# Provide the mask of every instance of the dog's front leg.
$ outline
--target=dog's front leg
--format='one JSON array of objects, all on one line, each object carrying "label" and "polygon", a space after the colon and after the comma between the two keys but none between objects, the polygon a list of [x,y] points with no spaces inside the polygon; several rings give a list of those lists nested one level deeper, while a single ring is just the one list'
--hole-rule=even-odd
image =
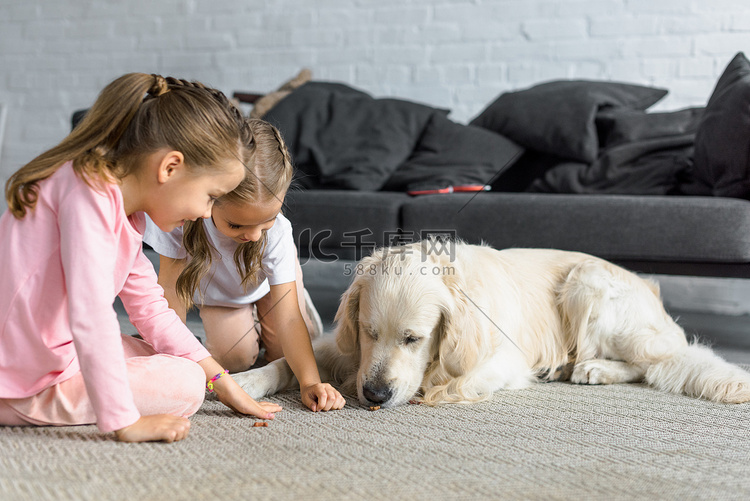
[{"label": "dog's front leg", "polygon": [[[300,387],[298,382],[285,359],[281,358],[270,363],[260,368],[234,374],[233,377],[248,394],[256,400],[263,397],[285,390]],[[335,338],[330,335],[320,338],[313,343],[313,347],[317,365],[322,382],[342,383],[349,379],[352,373],[356,373],[356,368],[349,357],[342,355],[337,348]]]},{"label": "dog's front leg", "polygon": [[234,379],[252,398],[257,400],[266,396],[272,395],[281,391],[298,386],[298,382],[291,369],[285,359],[282,358],[269,363],[263,367],[238,373],[231,375]]}]

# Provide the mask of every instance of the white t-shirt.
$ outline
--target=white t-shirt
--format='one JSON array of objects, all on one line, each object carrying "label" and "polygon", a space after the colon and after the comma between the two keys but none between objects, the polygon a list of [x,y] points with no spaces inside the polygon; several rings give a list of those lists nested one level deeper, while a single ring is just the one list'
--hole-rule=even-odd
[{"label": "white t-shirt", "polygon": [[[193,299],[196,305],[202,305],[236,307],[254,303],[270,292],[270,285],[277,285],[296,281],[296,248],[293,240],[291,223],[279,213],[274,224],[267,232],[267,241],[262,258],[262,268],[258,273],[259,286],[250,285],[245,292],[233,258],[235,250],[240,244],[219,232],[211,218],[202,220],[209,241],[218,252],[218,256],[214,253],[211,268],[201,282],[200,288],[203,292],[202,301],[198,290]],[[162,232],[148,217],[143,240],[161,255],[175,259],[183,259],[188,256],[182,244],[183,229],[179,227],[169,233]]]}]

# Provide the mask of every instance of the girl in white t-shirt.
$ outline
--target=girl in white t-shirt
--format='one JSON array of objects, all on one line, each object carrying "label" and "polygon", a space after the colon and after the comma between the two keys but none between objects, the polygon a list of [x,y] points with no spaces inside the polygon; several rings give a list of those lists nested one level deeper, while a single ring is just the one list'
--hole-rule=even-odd
[{"label": "girl in white t-shirt", "polygon": [[210,218],[184,222],[184,226],[166,234],[149,222],[143,239],[160,254],[159,282],[170,305],[184,322],[189,308],[197,305],[205,329],[207,350],[231,373],[246,370],[256,362],[262,342],[267,362],[285,356],[299,382],[303,403],[313,411],[339,409],[345,404],[343,397],[331,385],[321,383],[310,340],[320,333],[319,319],[310,302],[306,301],[290,223],[280,212],[294,172],[288,152],[277,129],[263,120],[247,120],[254,137],[248,148],[251,152],[245,163],[249,173],[236,189],[216,201]]}]

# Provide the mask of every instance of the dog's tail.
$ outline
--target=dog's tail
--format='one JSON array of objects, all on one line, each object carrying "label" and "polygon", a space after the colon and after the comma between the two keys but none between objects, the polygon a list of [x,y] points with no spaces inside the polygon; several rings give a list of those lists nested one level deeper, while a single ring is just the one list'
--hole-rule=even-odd
[{"label": "dog's tail", "polygon": [[710,348],[694,343],[650,365],[646,371],[645,378],[646,382],[658,389],[674,393],[681,393],[721,403],[741,403],[750,401],[750,374],[738,367],[727,362],[714,353]]}]

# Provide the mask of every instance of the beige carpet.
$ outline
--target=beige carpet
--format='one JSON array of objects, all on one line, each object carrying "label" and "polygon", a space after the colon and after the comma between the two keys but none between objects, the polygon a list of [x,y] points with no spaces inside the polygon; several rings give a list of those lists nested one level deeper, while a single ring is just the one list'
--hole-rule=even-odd
[{"label": "beige carpet", "polygon": [[344,410],[318,415],[303,409],[295,391],[272,398],[286,408],[268,428],[252,428],[253,419],[238,416],[215,401],[207,401],[192,421],[191,436],[179,443],[122,444],[92,426],[57,428],[0,427],[0,500],[178,500],[421,499],[428,500],[481,499],[607,500],[626,499],[750,499],[750,405],[728,406],[661,393],[641,385],[625,385],[588,387],[550,382],[527,390],[497,393],[491,401],[468,406],[446,405],[434,409],[420,404],[371,412],[351,399]]}]

